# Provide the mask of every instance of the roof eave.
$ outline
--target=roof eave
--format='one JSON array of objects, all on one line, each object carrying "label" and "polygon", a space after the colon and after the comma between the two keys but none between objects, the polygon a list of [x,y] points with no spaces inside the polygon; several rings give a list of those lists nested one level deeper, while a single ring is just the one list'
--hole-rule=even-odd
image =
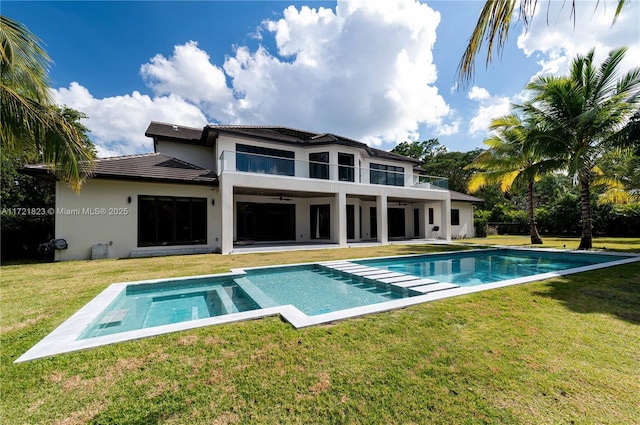
[{"label": "roof eave", "polygon": [[25,166],[19,170],[20,173],[28,175],[34,177],[42,179],[42,180],[54,182],[59,180],[55,173],[47,169],[36,168],[32,167]]},{"label": "roof eave", "polygon": [[113,180],[134,181],[146,182],[165,183],[196,185],[210,186],[215,187],[219,186],[219,182],[217,179],[209,181],[205,180],[191,180],[168,178],[160,178],[140,176],[129,176],[105,173],[93,174],[91,179]]}]

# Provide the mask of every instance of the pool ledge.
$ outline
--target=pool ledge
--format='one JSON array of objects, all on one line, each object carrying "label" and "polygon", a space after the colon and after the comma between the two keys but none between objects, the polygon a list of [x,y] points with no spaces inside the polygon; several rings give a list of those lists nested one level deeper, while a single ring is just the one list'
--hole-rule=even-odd
[{"label": "pool ledge", "polygon": [[[383,312],[447,298],[519,284],[552,278],[560,276],[627,264],[640,261],[640,255],[616,253],[616,255],[629,255],[629,258],[570,269],[475,286],[460,287],[433,292],[424,295],[420,295],[313,316],[308,316],[292,305],[284,305],[253,310],[243,312],[125,332],[88,339],[78,339],[83,332],[114,299],[129,285],[154,283],[185,279],[184,277],[112,284],[16,360],[15,364],[64,353],[68,353],[115,343],[201,327],[249,320],[278,315],[297,329],[375,313]],[[231,273],[197,276],[191,278],[224,277],[243,277],[247,269],[233,269]]]}]

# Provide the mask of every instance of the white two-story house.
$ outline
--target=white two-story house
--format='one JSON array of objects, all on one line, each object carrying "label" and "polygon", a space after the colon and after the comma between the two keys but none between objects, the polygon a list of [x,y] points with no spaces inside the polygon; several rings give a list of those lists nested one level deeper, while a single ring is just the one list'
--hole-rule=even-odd
[{"label": "white two-story house", "polygon": [[[210,252],[231,253],[249,245],[326,245],[343,247],[362,242],[388,243],[394,240],[421,239],[449,239],[473,236],[473,207],[480,199],[447,190],[446,179],[420,175],[419,161],[392,153],[372,148],[363,143],[333,134],[320,134],[281,127],[208,125],[202,129],[152,122],[145,134],[153,140],[154,153],[98,159],[92,176],[78,195],[62,182],[56,184],[55,238],[65,240],[68,247],[56,251],[56,260],[127,257]],[[47,169],[40,166],[29,166],[27,172],[44,175]]]}]

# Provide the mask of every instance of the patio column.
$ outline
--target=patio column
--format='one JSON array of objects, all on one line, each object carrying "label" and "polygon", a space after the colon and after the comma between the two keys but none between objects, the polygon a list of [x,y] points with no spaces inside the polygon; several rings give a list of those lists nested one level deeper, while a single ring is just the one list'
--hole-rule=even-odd
[{"label": "patio column", "polygon": [[342,192],[339,192],[335,194],[337,209],[336,231],[338,246],[347,246],[347,229],[346,222],[347,224],[346,201],[346,193]]},{"label": "patio column", "polygon": [[451,223],[450,219],[451,213],[451,201],[449,196],[445,200],[441,201],[441,220],[440,233],[441,237],[447,241],[451,241]]},{"label": "patio column", "polygon": [[377,224],[377,241],[383,244],[388,244],[388,214],[387,199],[387,195],[388,194],[384,193],[376,197]]},{"label": "patio column", "polygon": [[222,226],[221,231],[221,254],[227,254],[231,253],[233,249],[234,229],[234,205],[233,184],[225,182],[228,180],[222,176],[220,183],[221,215],[221,222]]}]

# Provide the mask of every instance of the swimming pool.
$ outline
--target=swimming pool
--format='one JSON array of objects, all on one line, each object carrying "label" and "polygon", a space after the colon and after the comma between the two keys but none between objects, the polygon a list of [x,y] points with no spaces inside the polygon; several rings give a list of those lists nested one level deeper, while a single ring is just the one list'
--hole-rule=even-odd
[{"label": "swimming pool", "polygon": [[128,285],[92,323],[82,334],[79,339],[93,338],[123,332],[208,318],[262,308],[249,297],[230,278],[208,278],[150,283],[138,285]]},{"label": "swimming pool", "polygon": [[15,362],[28,361],[46,356],[198,327],[278,315],[297,328],[406,307],[420,303],[572,273],[640,261],[640,256],[515,249],[490,249],[384,258],[328,261],[319,263],[240,269],[224,274],[112,284],[105,290],[19,358]]},{"label": "swimming pool", "polygon": [[571,269],[623,259],[628,257],[613,255],[595,255],[590,253],[529,251],[510,249],[495,249],[470,252],[465,251],[454,253],[420,255],[408,257],[398,257],[357,261],[354,263],[385,269],[390,271],[404,273],[432,279],[442,282],[450,282],[462,286],[473,286],[558,271]]},{"label": "swimming pool", "polygon": [[377,284],[373,281],[339,273],[318,265],[300,265],[254,269],[237,276],[211,277],[164,281],[127,285],[78,338],[86,339],[143,329],[222,316],[254,310],[287,305],[292,305],[306,315],[313,316],[368,305],[420,294],[416,292],[407,293]]},{"label": "swimming pool", "polygon": [[308,316],[313,316],[368,305],[385,302],[390,300],[402,298],[410,295],[383,285],[377,285],[375,281],[364,279],[345,273],[334,272],[330,269],[316,265],[298,266],[248,270],[246,277],[235,279],[242,289],[253,298],[258,300],[262,306],[269,307],[291,304]]}]

